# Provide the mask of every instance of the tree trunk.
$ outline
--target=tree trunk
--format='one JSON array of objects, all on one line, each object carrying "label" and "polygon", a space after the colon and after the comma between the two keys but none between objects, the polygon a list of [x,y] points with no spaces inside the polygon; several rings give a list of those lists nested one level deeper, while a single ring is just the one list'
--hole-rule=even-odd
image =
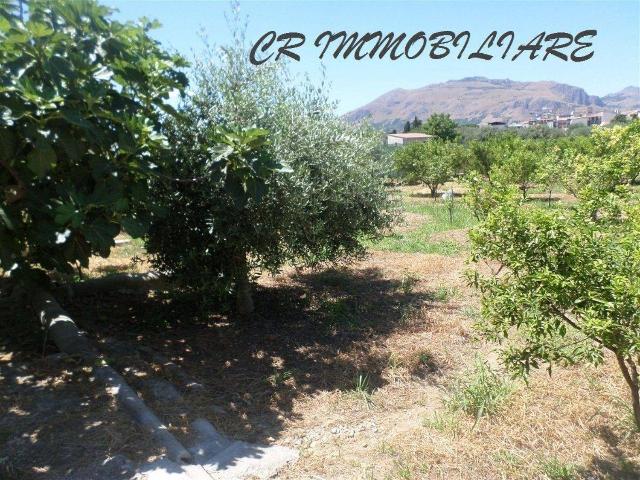
[{"label": "tree trunk", "polygon": [[638,374],[635,362],[631,357],[624,357],[620,354],[616,353],[616,357],[620,368],[630,390],[632,402],[632,409],[636,426],[640,431],[640,392]]},{"label": "tree trunk", "polygon": [[32,296],[32,305],[36,313],[41,324],[46,331],[48,336],[59,349],[61,351],[70,355],[77,355],[82,357],[91,358],[95,357],[96,353],[84,335],[82,335],[75,323],[67,313],[62,308],[51,294],[44,290],[36,289]]},{"label": "tree trunk", "polygon": [[435,199],[437,195],[437,186],[433,187],[433,186],[428,187],[430,188],[431,197]]},{"label": "tree trunk", "polygon": [[246,261],[246,257],[243,255],[240,261],[238,272],[236,275],[235,285],[236,291],[236,310],[239,315],[244,317],[248,317],[252,315],[254,311],[254,306],[252,294],[251,284],[249,280],[249,269]]}]

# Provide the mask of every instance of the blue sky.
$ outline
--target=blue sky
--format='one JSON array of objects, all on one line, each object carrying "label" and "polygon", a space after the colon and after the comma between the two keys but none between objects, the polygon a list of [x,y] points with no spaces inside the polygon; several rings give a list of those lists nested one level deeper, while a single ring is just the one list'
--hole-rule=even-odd
[{"label": "blue sky", "polygon": [[[396,88],[416,88],[427,84],[473,76],[482,76],[524,81],[551,80],[583,87],[589,94],[603,95],[617,91],[629,85],[640,85],[640,0],[610,1],[414,1],[410,2],[396,1],[254,1],[240,1],[241,14],[248,16],[247,41],[251,44],[267,31],[274,30],[278,33],[294,31],[307,35],[306,45],[299,50],[301,62],[291,62],[294,71],[307,73],[313,78],[319,78],[322,64],[332,85],[332,96],[340,102],[339,111],[345,112],[369,102],[384,92]],[[595,29],[599,32],[593,40],[594,58],[581,63],[566,62],[550,57],[547,61],[518,59],[514,61],[499,59],[500,52],[491,61],[456,59],[453,53],[443,60],[432,60],[425,54],[414,60],[365,59],[360,61],[318,57],[321,50],[313,46],[314,37],[326,30],[366,33],[376,31],[412,34],[423,30],[427,35],[444,30],[472,32],[467,54],[478,48],[486,36],[493,30],[500,32],[512,30],[517,34],[514,44],[526,43],[540,32],[566,32],[574,34],[586,29]],[[228,1],[109,0],[101,2],[119,10],[115,17],[122,20],[131,20],[144,16],[157,19],[164,25],[152,34],[168,47],[178,50],[189,58],[200,53],[202,45],[198,32],[204,31],[214,44],[224,45],[230,37],[224,14],[231,9]]]}]

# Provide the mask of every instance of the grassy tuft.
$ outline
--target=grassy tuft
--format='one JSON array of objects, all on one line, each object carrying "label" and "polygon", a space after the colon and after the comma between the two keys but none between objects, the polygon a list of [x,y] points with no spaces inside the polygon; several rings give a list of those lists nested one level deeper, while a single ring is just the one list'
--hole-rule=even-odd
[{"label": "grassy tuft", "polygon": [[476,421],[483,416],[496,414],[504,404],[514,389],[513,384],[499,375],[484,361],[476,361],[474,367],[468,372],[459,377],[454,384],[449,396],[445,401],[445,405],[452,412],[461,411],[475,417]]},{"label": "grassy tuft", "polygon": [[364,401],[368,408],[373,405],[372,396],[372,389],[370,384],[368,375],[360,373],[356,378],[354,384],[354,393]]},{"label": "grassy tuft", "polygon": [[571,464],[565,463],[555,458],[553,458],[542,463],[541,468],[545,479],[552,480],[573,480],[578,478],[578,474],[575,466]]}]

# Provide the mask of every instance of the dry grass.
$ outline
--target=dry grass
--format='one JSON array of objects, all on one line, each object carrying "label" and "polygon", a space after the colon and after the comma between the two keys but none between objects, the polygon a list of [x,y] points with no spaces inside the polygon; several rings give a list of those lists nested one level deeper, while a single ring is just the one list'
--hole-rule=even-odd
[{"label": "dry grass", "polygon": [[[461,275],[467,267],[464,256],[374,251],[367,259],[342,268],[319,271],[285,270],[281,275],[260,277],[256,298],[258,318],[250,325],[221,313],[203,315],[192,302],[164,301],[161,296],[142,297],[116,293],[108,297],[80,299],[68,307],[75,319],[90,323],[95,337],[113,336],[155,348],[173,359],[206,387],[204,392],[185,397],[190,410],[211,420],[231,437],[291,445],[301,449],[301,459],[278,476],[283,479],[479,479],[640,478],[640,435],[632,433],[625,409],[627,394],[615,364],[608,358],[603,368],[567,368],[533,374],[529,385],[519,383],[503,409],[493,416],[476,419],[462,413],[451,413],[443,403],[456,378],[480,357],[496,367],[496,348],[477,339],[472,328],[478,300]],[[131,252],[120,246],[108,263],[92,262],[90,275],[102,274],[110,268],[129,269]],[[179,436],[187,432],[186,420],[177,412],[165,411],[165,418]],[[438,232],[439,237],[465,243],[465,230]],[[427,217],[410,214],[405,228],[417,228]],[[127,428],[114,420],[113,434],[127,439]],[[21,408],[20,399],[7,394],[3,406]],[[139,447],[135,440],[122,440],[111,449],[128,453],[127,441]],[[413,202],[433,201],[427,198],[412,197]],[[102,440],[89,437],[103,449]],[[105,412],[106,418],[114,418],[115,412]]]}]

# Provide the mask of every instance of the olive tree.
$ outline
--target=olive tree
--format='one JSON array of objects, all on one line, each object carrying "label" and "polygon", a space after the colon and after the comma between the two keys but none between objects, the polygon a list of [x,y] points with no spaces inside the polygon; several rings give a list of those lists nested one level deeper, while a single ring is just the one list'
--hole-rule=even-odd
[{"label": "olive tree", "polygon": [[436,197],[439,186],[452,179],[455,173],[465,162],[466,150],[463,146],[456,143],[437,140],[430,140],[423,142],[410,144],[397,150],[394,155],[395,167],[406,181],[419,182],[428,186],[432,197]]},{"label": "olive tree", "polygon": [[181,58],[167,53],[148,34],[154,23],[120,23],[110,19],[110,10],[90,0],[66,1],[24,1],[24,10],[17,2],[5,1],[0,5],[0,208],[0,267],[18,277],[35,265],[49,270],[70,271],[77,263],[86,267],[91,254],[107,256],[117,234],[123,228],[133,235],[141,235],[151,213],[146,207],[149,191],[149,179],[159,167],[157,153],[166,146],[159,132],[161,114],[174,112],[167,102],[171,91],[181,91],[186,85],[186,78],[178,69],[186,64]]},{"label": "olive tree", "polygon": [[[217,300],[235,292],[239,314],[249,314],[252,310],[248,286],[251,275],[262,271],[277,272],[283,265],[310,266],[359,257],[365,253],[363,239],[377,236],[394,218],[394,203],[383,183],[389,167],[381,156],[382,144],[379,134],[365,125],[349,125],[336,114],[334,105],[327,99],[324,86],[294,79],[282,63],[256,67],[250,64],[240,35],[236,29],[236,43],[219,49],[209,47],[203,60],[195,63],[193,91],[183,105],[184,119],[166,126],[172,141],[175,161],[173,175],[181,178],[196,175],[195,181],[158,189],[155,198],[162,207],[174,213],[154,221],[147,244],[155,265],[187,287],[208,294]],[[215,129],[244,130],[257,127],[268,131],[262,153],[273,160],[268,169],[261,172],[253,168],[248,170],[249,177],[259,177],[258,188],[252,191],[239,184],[234,188],[246,193],[242,202],[233,205],[225,159],[212,172],[208,169],[220,141]],[[245,163],[247,155],[237,155]]]},{"label": "olive tree", "polygon": [[[471,233],[474,262],[487,262],[493,273],[472,273],[472,281],[482,292],[482,319],[477,326],[489,338],[507,344],[502,353],[506,366],[516,373],[524,375],[543,364],[569,365],[584,362],[600,364],[606,350],[613,354],[631,394],[633,412],[636,423],[640,429],[640,395],[638,369],[640,346],[640,205],[616,169],[605,182],[598,158],[592,158],[593,175],[586,175],[596,183],[582,185],[576,204],[564,210],[549,210],[525,204],[512,187],[492,190],[494,198],[480,200],[491,207],[482,210],[485,214],[484,222]],[[630,126],[615,137],[601,153],[616,159],[632,172],[640,166],[637,146],[640,142],[637,126]]]}]

